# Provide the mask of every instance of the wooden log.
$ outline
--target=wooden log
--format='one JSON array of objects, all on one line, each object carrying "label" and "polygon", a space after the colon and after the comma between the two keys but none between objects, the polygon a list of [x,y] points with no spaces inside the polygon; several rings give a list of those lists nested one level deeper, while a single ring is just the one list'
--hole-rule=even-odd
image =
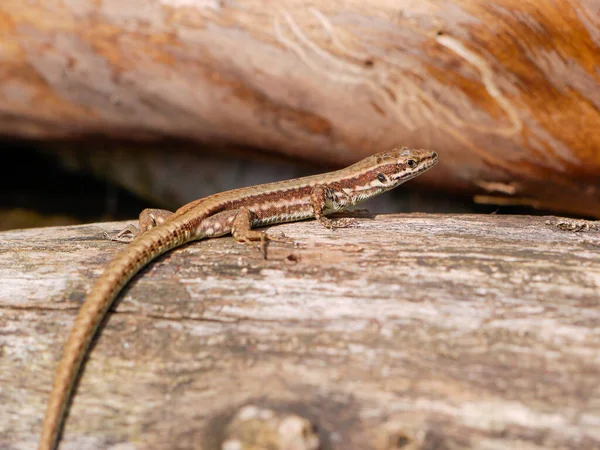
[{"label": "wooden log", "polygon": [[50,139],[93,134],[142,139],[167,136],[217,143],[242,144],[328,164],[345,165],[372,153],[401,144],[435,149],[442,156],[439,168],[417,181],[448,191],[472,194],[482,203],[517,204],[600,217],[600,86],[597,69],[600,50],[600,18],[597,0],[576,0],[568,2],[527,2],[515,0],[374,1],[350,0],[320,1],[290,0],[267,5],[259,0],[241,2],[156,0],[4,1],[0,5],[0,134]]},{"label": "wooden log", "polygon": [[[572,222],[538,217],[404,214],[359,219],[357,226],[332,232],[312,221],[275,227],[269,233],[284,233],[298,245],[270,244],[267,261],[256,248],[222,238],[191,244],[160,259],[133,281],[110,316],[87,363],[67,421],[62,448],[207,448],[296,448],[366,449],[467,448],[588,449],[600,447],[600,334],[600,234],[596,222]],[[34,448],[57,360],[84,295],[107,262],[123,246],[102,237],[121,228],[123,224],[106,224],[3,232],[0,237],[0,448]]]}]

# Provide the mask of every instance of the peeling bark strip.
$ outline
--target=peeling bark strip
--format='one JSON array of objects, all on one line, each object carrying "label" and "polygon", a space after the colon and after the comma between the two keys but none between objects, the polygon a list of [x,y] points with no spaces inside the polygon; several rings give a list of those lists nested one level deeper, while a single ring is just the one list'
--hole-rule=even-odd
[{"label": "peeling bark strip", "polygon": [[[355,227],[329,232],[312,221],[275,227],[269,233],[284,233],[300,245],[271,244],[266,262],[259,251],[224,237],[191,245],[159,260],[133,282],[105,326],[84,372],[63,437],[64,447],[101,449],[120,444],[143,448],[194,448],[219,449],[226,445],[270,443],[282,447],[292,438],[307,448],[342,449],[469,448],[587,449],[600,447],[598,379],[600,375],[600,231],[581,222],[570,228],[562,218],[409,214],[360,219]],[[4,232],[0,237],[0,448],[34,448],[58,356],[86,290],[121,246],[102,237],[123,228],[123,224],[109,224]]]},{"label": "peeling bark strip", "polygon": [[483,203],[520,204],[600,217],[600,87],[598,71],[600,48],[600,17],[597,0],[526,2],[515,0],[462,0],[386,1],[339,0],[315,2],[292,0],[270,4],[255,0],[241,2],[161,0],[39,1],[4,0],[0,4],[0,134],[46,138],[98,133],[113,137],[175,136],[217,142],[236,142],[345,166],[369,153],[400,144],[435,149],[442,157],[440,168],[420,181],[451,191],[461,190],[477,195],[476,200]]}]

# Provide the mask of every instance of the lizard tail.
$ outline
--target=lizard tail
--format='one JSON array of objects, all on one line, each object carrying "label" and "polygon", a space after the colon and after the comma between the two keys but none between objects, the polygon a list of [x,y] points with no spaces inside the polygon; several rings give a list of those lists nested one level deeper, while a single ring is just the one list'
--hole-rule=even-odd
[{"label": "lizard tail", "polygon": [[83,360],[98,329],[110,307],[121,290],[132,277],[145,265],[165,252],[190,240],[191,230],[180,223],[173,223],[168,221],[144,233],[131,243],[110,263],[96,282],[80,310],[64,349],[57,369],[42,428],[39,450],[52,450],[56,448],[66,414]]}]

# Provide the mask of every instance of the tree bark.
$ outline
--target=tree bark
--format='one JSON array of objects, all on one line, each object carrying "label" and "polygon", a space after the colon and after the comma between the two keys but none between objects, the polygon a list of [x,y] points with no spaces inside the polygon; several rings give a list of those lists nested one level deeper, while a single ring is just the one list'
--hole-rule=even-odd
[{"label": "tree bark", "polygon": [[417,181],[448,191],[471,193],[482,203],[519,204],[600,217],[600,87],[598,71],[600,48],[600,5],[598,0],[576,0],[568,2],[527,2],[515,0],[375,1],[349,0],[319,1],[290,0],[267,5],[258,0],[240,2],[153,0],[40,0],[31,2],[4,0],[0,5],[0,134],[50,139],[94,134],[141,139],[168,136],[207,142],[241,144],[331,164],[346,165],[366,155],[402,144],[435,149],[442,156],[439,168]]},{"label": "tree bark", "polygon": [[[360,218],[356,226],[332,232],[311,221],[274,227],[268,233],[284,233],[298,245],[271,243],[266,261],[254,246],[240,245],[228,237],[195,243],[165,255],[132,281],[107,321],[88,360],[66,424],[62,448],[97,449],[120,445],[138,449],[219,448],[354,449],[478,448],[577,449],[600,447],[600,334],[600,229],[595,222],[577,222],[535,217],[406,214]],[[13,231],[0,235],[0,448],[34,448],[53,375],[63,345],[86,291],[122,245],[105,239],[102,232],[114,233],[123,223]]]}]

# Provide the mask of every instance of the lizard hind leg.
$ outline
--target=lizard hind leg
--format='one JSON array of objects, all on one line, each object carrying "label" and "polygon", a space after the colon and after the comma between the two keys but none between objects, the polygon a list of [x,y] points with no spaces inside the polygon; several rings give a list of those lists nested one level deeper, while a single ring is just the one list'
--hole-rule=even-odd
[{"label": "lizard hind leg", "polygon": [[109,238],[114,241],[128,243],[132,241],[140,235],[149,230],[163,223],[169,217],[173,214],[171,211],[160,209],[151,209],[147,208],[140,213],[138,221],[139,228],[134,225],[129,225],[115,235]]},{"label": "lizard hind leg", "polygon": [[260,249],[263,255],[263,258],[267,259],[267,248],[269,241],[285,243],[291,242],[289,238],[282,237],[268,236],[265,232],[252,229],[252,224],[254,217],[252,212],[245,207],[241,207],[237,212],[235,216],[232,220],[231,229],[231,234],[237,242],[241,242],[248,243],[256,241],[260,241]]},{"label": "lizard hind leg", "polygon": [[266,233],[252,229],[253,213],[248,209],[242,206],[237,212],[233,220],[231,228],[231,234],[237,242],[244,242],[246,243],[260,240],[263,246],[267,239]]}]

